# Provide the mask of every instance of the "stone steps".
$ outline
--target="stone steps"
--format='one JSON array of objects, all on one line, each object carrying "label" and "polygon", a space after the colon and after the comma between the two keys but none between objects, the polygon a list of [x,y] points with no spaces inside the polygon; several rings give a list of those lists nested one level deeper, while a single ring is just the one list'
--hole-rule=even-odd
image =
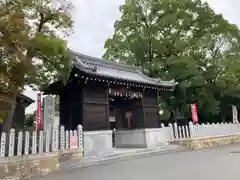
[{"label": "stone steps", "polygon": [[119,150],[118,148],[117,152],[108,153],[104,154],[104,153],[96,155],[97,156],[85,157],[84,158],[77,160],[73,160],[70,162],[60,163],[60,168],[63,169],[78,168],[83,167],[100,164],[101,163],[107,163],[119,160],[129,159],[134,158],[146,156],[151,155],[164,154],[168,153],[181,151],[185,149],[177,145],[167,145],[169,146],[164,146],[156,148],[146,149],[139,149],[135,150],[123,149]]}]

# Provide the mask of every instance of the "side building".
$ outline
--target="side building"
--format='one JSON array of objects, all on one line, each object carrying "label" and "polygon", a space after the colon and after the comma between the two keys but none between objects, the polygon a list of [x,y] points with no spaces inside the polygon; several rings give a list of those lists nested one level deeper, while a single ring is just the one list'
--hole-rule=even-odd
[{"label": "side building", "polygon": [[19,95],[21,96],[18,96],[16,100],[17,102],[14,114],[14,118],[12,126],[14,128],[17,130],[23,129],[24,128],[25,118],[25,111],[27,107],[33,103],[34,103],[34,100],[22,94]]},{"label": "side building", "polygon": [[[34,103],[34,100],[22,94],[20,94],[16,99],[16,105],[13,117],[13,121],[11,127],[15,129],[16,131],[21,130],[24,128],[25,118],[25,110],[30,104]],[[2,128],[1,124],[0,123],[0,128]]]}]

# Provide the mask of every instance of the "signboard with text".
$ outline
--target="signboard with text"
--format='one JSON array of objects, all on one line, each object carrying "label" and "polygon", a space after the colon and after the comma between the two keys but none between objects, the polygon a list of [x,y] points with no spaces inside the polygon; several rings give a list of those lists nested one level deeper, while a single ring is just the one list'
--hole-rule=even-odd
[{"label": "signboard with text", "polygon": [[43,100],[43,128],[45,132],[48,128],[53,128],[54,119],[55,115],[55,104],[54,97],[49,95],[49,96],[44,97]]},{"label": "signboard with text", "polygon": [[109,122],[116,122],[116,120],[114,116],[110,116],[109,118]]},{"label": "signboard with text", "polygon": [[233,123],[238,123],[238,111],[236,106],[232,106],[232,113]]}]

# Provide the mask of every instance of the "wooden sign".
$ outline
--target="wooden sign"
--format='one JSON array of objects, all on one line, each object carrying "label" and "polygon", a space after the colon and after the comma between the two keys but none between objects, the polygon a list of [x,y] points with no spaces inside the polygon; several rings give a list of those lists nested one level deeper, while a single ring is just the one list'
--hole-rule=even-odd
[{"label": "wooden sign", "polygon": [[49,96],[44,97],[43,102],[43,127],[44,131],[47,131],[48,128],[51,128],[52,129],[54,125],[55,111],[55,101],[53,96],[49,95]]},{"label": "wooden sign", "polygon": [[110,116],[109,118],[109,122],[116,122],[116,120],[114,116]]},{"label": "wooden sign", "polygon": [[137,98],[141,98],[143,96],[142,93],[143,92],[135,92],[124,89],[117,89],[109,88],[109,95],[116,96],[124,97]]}]

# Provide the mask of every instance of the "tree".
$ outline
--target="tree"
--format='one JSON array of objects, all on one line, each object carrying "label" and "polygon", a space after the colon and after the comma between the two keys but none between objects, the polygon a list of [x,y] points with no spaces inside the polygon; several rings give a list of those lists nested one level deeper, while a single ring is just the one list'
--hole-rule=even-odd
[{"label": "tree", "polygon": [[[197,102],[199,111],[203,119],[219,114],[220,106],[224,99],[234,91],[236,95],[239,91],[239,74],[240,66],[236,66],[239,61],[238,55],[239,50],[240,34],[236,26],[231,24],[220,15],[214,13],[207,3],[203,3],[199,0],[191,1],[193,0],[171,0],[126,0],[125,4],[119,8],[122,14],[120,20],[116,21],[114,25],[115,30],[113,36],[105,42],[106,51],[103,57],[110,60],[118,59],[124,63],[140,66],[142,71],[151,77],[160,77],[167,80],[175,79],[179,84],[175,93],[174,98],[165,97],[165,101],[174,109],[178,108],[184,115],[190,115],[189,103]],[[231,66],[235,64],[235,67]]]},{"label": "tree", "polygon": [[34,112],[30,114],[26,114],[25,117],[25,123],[24,123],[26,127],[33,127],[35,124],[36,112]]},{"label": "tree", "polygon": [[0,51],[1,55],[0,70],[0,79],[1,83],[0,90],[0,111],[4,120],[3,131],[8,131],[12,123],[12,118],[16,102],[16,97],[22,92],[25,85],[29,85],[38,89],[42,89],[54,81],[60,80],[64,83],[68,78],[71,68],[70,54],[68,51],[66,41],[59,36],[68,36],[71,32],[73,22],[70,14],[71,4],[66,0],[28,0],[24,1],[18,0],[0,0],[0,41],[1,47]]}]

